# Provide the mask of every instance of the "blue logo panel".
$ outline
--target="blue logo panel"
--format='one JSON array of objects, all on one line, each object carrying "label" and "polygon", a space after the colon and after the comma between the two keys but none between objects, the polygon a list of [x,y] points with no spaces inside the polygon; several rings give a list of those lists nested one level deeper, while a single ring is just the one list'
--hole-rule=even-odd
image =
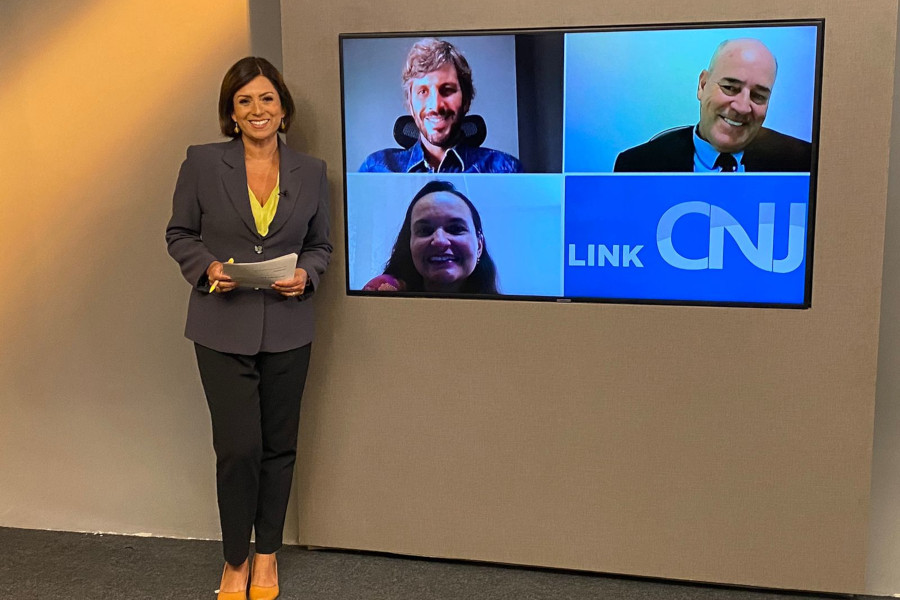
[{"label": "blue logo panel", "polygon": [[620,175],[572,176],[566,177],[564,262],[565,296],[572,297],[779,304],[800,304],[804,303],[809,185],[809,174],[771,175]]}]

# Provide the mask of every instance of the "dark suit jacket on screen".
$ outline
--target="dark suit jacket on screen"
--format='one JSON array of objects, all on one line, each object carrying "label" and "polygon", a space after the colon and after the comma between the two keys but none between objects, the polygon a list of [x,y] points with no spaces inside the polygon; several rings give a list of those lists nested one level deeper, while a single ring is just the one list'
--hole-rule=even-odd
[{"label": "dark suit jacket on screen", "polygon": [[[264,239],[257,231],[250,205],[242,141],[237,139],[229,142],[189,147],[180,171],[174,194],[172,215],[166,231],[167,250],[179,264],[184,278],[192,285],[185,332],[186,337],[204,346],[223,352],[250,355],[260,351],[275,352],[293,349],[311,343],[313,336],[313,303],[305,301],[313,294],[328,263],[332,249],[329,239],[326,168],[321,160],[293,151],[279,140],[281,194],[274,219]],[[309,275],[306,291],[299,297],[285,297],[270,289],[257,290],[240,287],[223,294],[210,294],[206,271],[212,261],[258,262],[291,253],[299,254],[297,266],[304,268]]]},{"label": "dark suit jacket on screen", "polygon": [[[624,151],[618,155],[614,168],[615,172],[692,172],[694,168],[693,126],[685,126],[662,133],[645,143]],[[742,161],[747,172],[809,172],[811,167],[811,143],[766,128],[762,128],[757,136],[745,150]]]}]

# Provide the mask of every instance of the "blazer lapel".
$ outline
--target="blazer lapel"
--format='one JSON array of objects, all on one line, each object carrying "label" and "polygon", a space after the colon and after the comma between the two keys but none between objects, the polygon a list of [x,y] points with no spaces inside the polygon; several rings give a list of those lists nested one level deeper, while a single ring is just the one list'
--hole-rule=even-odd
[{"label": "blazer lapel", "polygon": [[227,146],[222,158],[224,163],[230,168],[225,170],[222,176],[223,185],[234,208],[244,223],[254,234],[258,234],[250,205],[245,162],[244,160],[243,143],[237,138]]},{"label": "blazer lapel", "polygon": [[281,194],[278,201],[278,206],[273,220],[269,228],[268,238],[274,234],[287,223],[296,207],[298,200],[302,181],[301,172],[302,163],[299,155],[284,144],[279,137],[280,165],[280,188]]},{"label": "blazer lapel", "polygon": [[694,168],[694,154],[695,152],[693,138],[694,126],[688,126],[679,131],[675,142],[676,146],[674,150],[668,154],[668,158],[672,163],[667,170],[675,172],[693,172]]}]

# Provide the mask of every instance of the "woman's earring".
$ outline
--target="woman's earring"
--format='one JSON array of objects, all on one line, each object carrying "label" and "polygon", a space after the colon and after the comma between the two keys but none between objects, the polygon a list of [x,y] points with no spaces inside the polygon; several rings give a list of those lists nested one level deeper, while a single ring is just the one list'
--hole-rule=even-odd
[{"label": "woman's earring", "polygon": [[239,134],[240,133],[240,129],[236,121],[234,121],[234,132],[235,134]]},{"label": "woman's earring", "polygon": [[286,129],[284,118],[281,119],[280,129],[281,131],[285,131]]}]

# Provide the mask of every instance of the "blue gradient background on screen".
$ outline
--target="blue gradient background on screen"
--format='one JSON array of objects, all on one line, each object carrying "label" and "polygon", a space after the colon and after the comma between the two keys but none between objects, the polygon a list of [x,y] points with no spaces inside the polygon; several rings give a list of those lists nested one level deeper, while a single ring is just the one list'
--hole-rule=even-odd
[{"label": "blue gradient background on screen", "polygon": [[764,126],[811,142],[815,86],[816,26],[793,27],[769,27],[578,33],[566,35],[564,170],[568,172],[611,172],[618,152],[645,142],[658,133],[673,127],[695,124],[699,119],[699,104],[696,97],[699,73],[706,68],[717,45],[727,39],[746,37],[759,39],[769,47],[778,62],[778,73]]},{"label": "blue gradient background on screen", "polygon": [[347,173],[347,198],[349,289],[358,291],[372,278],[382,273],[411,200],[424,184],[435,179],[449,181],[472,201],[481,216],[486,245],[497,266],[501,293],[506,295],[559,296],[563,294],[562,280],[563,216],[563,177],[551,174],[516,175],[484,174],[387,174]]},{"label": "blue gradient background on screen", "polygon": [[[638,175],[620,175],[570,176],[566,181],[565,245],[575,244],[575,259],[586,259],[589,245],[644,247],[636,254],[642,266],[620,260],[619,266],[572,266],[567,255],[565,271],[566,296],[786,304],[802,304],[804,300],[806,267],[806,232],[810,176],[806,174],[752,174],[742,175],[642,174]],[[804,258],[786,273],[777,272],[769,262],[767,270],[753,264],[739,247],[733,232],[726,229],[721,240],[722,268],[703,267],[696,270],[673,266],[662,254],[658,242],[660,224],[669,209],[679,204],[704,202],[726,212],[735,219],[753,247],[770,248],[772,260],[783,263],[790,256]],[[709,259],[713,246],[710,217],[691,212],[675,219],[670,238],[676,253],[685,258],[698,260]],[[760,206],[763,202],[775,208],[771,246],[766,245],[760,231]],[[796,222],[791,218],[791,204],[801,207],[803,219]],[[791,255],[788,242],[792,237],[800,253]],[[792,225],[803,226],[803,234],[791,230]]]}]

